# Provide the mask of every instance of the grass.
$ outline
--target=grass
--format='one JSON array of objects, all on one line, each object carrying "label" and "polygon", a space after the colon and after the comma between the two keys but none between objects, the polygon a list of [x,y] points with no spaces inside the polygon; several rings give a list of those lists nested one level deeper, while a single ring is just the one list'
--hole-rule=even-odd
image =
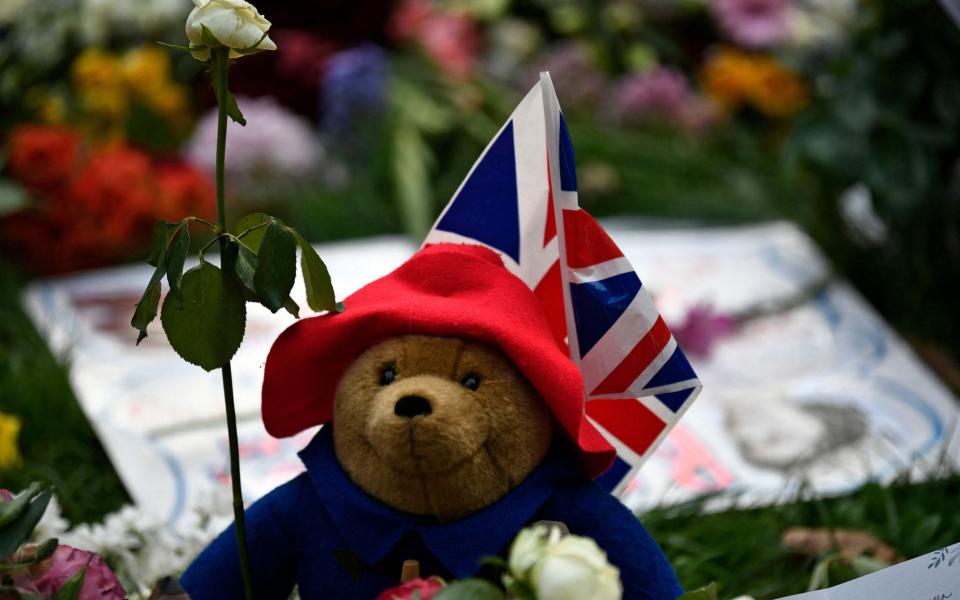
[{"label": "grass", "polygon": [[67,378],[67,365],[53,357],[23,311],[20,302],[20,281],[12,269],[0,263],[0,411],[20,417],[22,424],[19,444],[23,460],[19,467],[0,473],[0,488],[20,490],[36,479],[54,485],[65,516],[73,522],[82,522],[95,520],[129,502],[129,497],[75,399]]},{"label": "grass", "polygon": [[[701,500],[673,507],[657,509],[642,516],[642,521],[665,550],[685,587],[693,590],[714,581],[717,585],[720,599],[749,594],[759,599],[776,598],[805,591],[819,557],[804,557],[789,553],[780,543],[782,532],[792,527],[853,528],[871,533],[894,548],[900,557],[912,558],[960,541],[960,475],[953,475],[919,484],[899,482],[889,486],[870,484],[847,496],[752,509],[703,514]],[[848,573],[835,573],[829,584],[834,585],[850,578]]]}]

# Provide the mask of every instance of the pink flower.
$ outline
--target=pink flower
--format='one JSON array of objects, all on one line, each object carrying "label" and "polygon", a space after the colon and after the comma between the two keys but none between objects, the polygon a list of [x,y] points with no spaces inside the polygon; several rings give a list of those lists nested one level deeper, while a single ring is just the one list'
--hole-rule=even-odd
[{"label": "pink flower", "polygon": [[732,316],[715,313],[709,306],[700,305],[694,307],[688,311],[684,323],[678,327],[671,327],[673,334],[682,350],[693,356],[704,358],[708,357],[716,341],[731,334],[736,326],[736,321]]},{"label": "pink flower", "polygon": [[38,567],[31,568],[32,584],[41,596],[52,597],[72,577],[81,570],[86,568],[83,585],[78,600],[123,600],[127,595],[119,581],[99,555],[86,551],[76,549],[66,545],[59,545],[51,558],[45,561]]},{"label": "pink flower", "polygon": [[[435,576],[425,579],[415,579],[395,587],[386,590],[377,597],[377,600],[410,600],[415,597],[419,597],[422,600],[429,600],[444,587],[443,581],[439,578]],[[419,596],[414,596],[415,593],[419,593]]]},{"label": "pink flower", "polygon": [[676,122],[680,120],[685,106],[689,99],[689,91],[687,83],[683,75],[677,71],[664,67],[659,67],[649,72],[629,74],[616,84],[613,94],[613,109],[618,119],[624,122],[642,122],[650,120],[662,119]]},{"label": "pink flower", "polygon": [[788,34],[787,17],[790,6],[790,0],[711,0],[711,8],[715,19],[722,30],[736,43],[749,48],[757,48],[768,47],[783,42]]},{"label": "pink flower", "polygon": [[433,3],[426,0],[404,0],[395,10],[388,25],[388,30],[391,36],[401,42],[417,42],[430,59],[448,76],[455,79],[467,79],[473,74],[481,48],[481,37],[477,23],[469,14],[450,12],[435,7]]},{"label": "pink flower", "polygon": [[6,489],[0,488],[0,500],[5,501],[3,502],[11,501],[14,497],[13,493]]},{"label": "pink flower", "polygon": [[480,49],[480,35],[475,21],[469,16],[437,12],[423,24],[420,34],[420,41],[427,53],[448,76],[458,79],[465,79],[471,76],[475,68]]}]

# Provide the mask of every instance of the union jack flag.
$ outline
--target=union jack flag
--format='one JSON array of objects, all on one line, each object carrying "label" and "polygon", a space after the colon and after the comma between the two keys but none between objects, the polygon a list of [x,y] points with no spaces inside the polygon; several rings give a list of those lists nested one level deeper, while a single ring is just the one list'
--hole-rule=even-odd
[{"label": "union jack flag", "polygon": [[425,239],[424,245],[443,242],[482,244],[500,253],[509,269],[523,280],[538,297],[557,341],[580,368],[585,384],[586,414],[617,450],[618,456],[612,468],[599,481],[616,494],[623,491],[633,475],[690,406],[700,390],[701,384],[626,257],[601,227],[579,204],[572,143],[549,74],[542,72],[540,82],[534,86],[481,155]]}]

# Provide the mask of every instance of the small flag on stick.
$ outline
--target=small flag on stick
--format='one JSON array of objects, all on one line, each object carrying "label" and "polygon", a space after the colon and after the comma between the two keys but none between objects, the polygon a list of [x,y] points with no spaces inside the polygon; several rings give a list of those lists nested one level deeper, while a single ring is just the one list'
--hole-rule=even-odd
[{"label": "small flag on stick", "polygon": [[549,73],[542,73],[538,84],[532,88],[478,159],[426,238],[424,245],[443,242],[480,244],[499,252],[508,268],[528,285],[539,299],[558,344],[567,350],[583,375],[587,415],[617,450],[618,456],[612,468],[599,479],[613,493],[621,493],[633,475],[690,406],[702,386],[628,260],[604,230],[579,204],[573,146]]}]

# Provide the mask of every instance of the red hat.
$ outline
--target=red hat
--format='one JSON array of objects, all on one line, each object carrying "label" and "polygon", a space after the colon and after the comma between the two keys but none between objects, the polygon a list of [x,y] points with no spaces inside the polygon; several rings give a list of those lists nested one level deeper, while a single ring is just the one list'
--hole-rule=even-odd
[{"label": "red hat", "polygon": [[267,358],[262,395],[262,415],[268,433],[278,437],[289,437],[309,427],[332,421],[335,390],[344,372],[359,354],[382,340],[409,334],[460,337],[489,343],[500,348],[535,387],[570,440],[578,445],[585,470],[591,476],[597,476],[610,466],[616,452],[585,416],[583,384],[579,369],[557,345],[535,295],[521,280],[508,271],[497,254],[481,246],[438,244],[424,248],[391,273],[363,287],[344,301],[347,310],[300,320],[285,330],[276,340]]}]

